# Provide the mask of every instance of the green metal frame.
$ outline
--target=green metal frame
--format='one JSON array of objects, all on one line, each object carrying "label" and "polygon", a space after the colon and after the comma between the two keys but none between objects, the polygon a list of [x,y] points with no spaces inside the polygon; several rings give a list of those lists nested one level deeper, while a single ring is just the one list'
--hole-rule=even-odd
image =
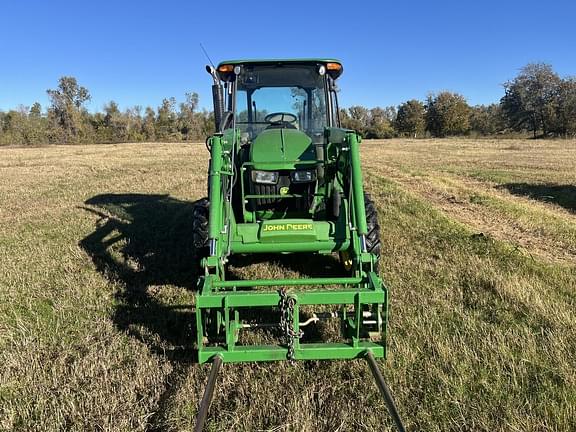
[{"label": "green metal frame", "polygon": [[[289,354],[288,346],[281,344],[250,346],[238,344],[239,335],[245,326],[243,320],[248,311],[268,309],[277,312],[283,294],[289,296],[294,303],[293,310],[289,311],[294,334],[300,334],[301,307],[311,308],[327,305],[338,310],[342,331],[342,341],[337,343],[304,343],[295,337],[293,347],[293,360],[336,359],[350,359],[364,356],[368,350],[376,357],[386,356],[386,326],[388,318],[388,290],[374,269],[376,257],[366,251],[365,239],[367,227],[359,149],[360,137],[353,131],[329,127],[325,132],[324,160],[259,161],[257,170],[268,164],[275,167],[283,166],[287,169],[323,165],[328,178],[316,192],[323,199],[335,191],[347,194],[343,197],[340,215],[336,220],[289,219],[261,220],[246,205],[251,199],[267,197],[271,198],[292,199],[297,195],[248,195],[244,189],[244,173],[255,164],[245,161],[238,164],[233,160],[237,155],[238,130],[229,130],[209,138],[211,157],[209,173],[209,198],[210,204],[208,234],[211,254],[202,261],[205,273],[200,279],[196,300],[196,317],[198,358],[200,363],[211,361],[216,355],[225,362],[266,361],[285,360]],[[229,255],[244,253],[331,253],[345,250],[354,262],[349,276],[339,277],[269,280],[226,280],[225,264]],[[231,204],[226,198],[235,170],[239,165],[243,222],[237,221]],[[282,293],[273,289],[291,287]]]},{"label": "green metal frame", "polygon": [[[381,311],[383,323],[387,321],[388,292],[375,272],[369,272],[365,278],[351,277],[269,280],[233,281],[218,281],[212,274],[205,277],[201,293],[197,297],[196,311],[217,310],[223,317],[225,345],[215,346],[204,346],[204,335],[202,331],[198,331],[199,363],[211,361],[215,355],[221,356],[224,362],[267,361],[286,360],[288,350],[285,346],[273,345],[245,346],[237,345],[238,333],[241,329],[241,310],[246,309],[276,307],[281,299],[277,292],[233,291],[239,288],[269,286],[342,285],[343,288],[335,290],[303,290],[289,293],[296,299],[293,322],[295,332],[299,333],[299,310],[300,306],[319,305],[352,305],[353,309],[346,321],[349,340],[341,343],[302,343],[295,341],[294,360],[349,359],[362,357],[368,349],[377,357],[384,357],[386,353],[386,326],[384,325],[378,341],[374,342],[363,339],[363,311],[368,308],[381,305],[386,307]],[[198,329],[203,329],[202,313],[196,313],[196,324]]]}]

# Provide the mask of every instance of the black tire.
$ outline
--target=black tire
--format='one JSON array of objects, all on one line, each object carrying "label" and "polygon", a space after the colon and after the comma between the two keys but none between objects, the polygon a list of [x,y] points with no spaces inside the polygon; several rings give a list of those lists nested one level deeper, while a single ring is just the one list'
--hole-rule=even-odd
[{"label": "black tire", "polygon": [[201,274],[201,267],[200,263],[203,258],[208,256],[209,251],[208,236],[209,214],[209,202],[207,198],[202,198],[194,203],[192,214],[193,219],[192,222],[192,236],[194,251],[193,255],[194,267],[196,274]]},{"label": "black tire", "polygon": [[373,254],[377,257],[375,265],[375,270],[378,271],[379,264],[381,253],[380,228],[378,220],[376,207],[369,194],[364,194],[365,207],[367,223],[367,228],[366,243],[367,251]]},{"label": "black tire", "polygon": [[[209,209],[210,207],[208,198],[203,198],[193,203],[192,218],[192,237],[194,250],[193,257],[194,274],[198,277],[204,274],[204,270],[201,265],[201,260],[209,255],[209,243],[208,239],[209,217]],[[216,316],[216,309],[206,309],[201,312],[198,309],[197,313],[202,313],[203,327],[204,337],[207,344],[221,339],[216,338],[217,331]]]},{"label": "black tire", "polygon": [[[365,210],[367,222],[367,229],[366,242],[367,252],[376,255],[375,267],[375,271],[378,271],[381,252],[380,231],[380,227],[378,221],[376,207],[368,194],[364,194]],[[352,262],[350,258],[352,254],[351,250],[339,252],[339,258],[346,273],[349,273],[352,269]]]}]

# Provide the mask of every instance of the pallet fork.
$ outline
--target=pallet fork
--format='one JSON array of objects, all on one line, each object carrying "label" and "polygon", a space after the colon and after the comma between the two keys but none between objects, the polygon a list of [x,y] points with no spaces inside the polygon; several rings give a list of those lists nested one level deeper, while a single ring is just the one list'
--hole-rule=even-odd
[{"label": "pallet fork", "polygon": [[[375,379],[378,388],[385,402],[390,415],[395,425],[399,432],[405,432],[405,429],[389,389],[373,355],[371,351],[367,350],[363,356],[367,362],[370,369]],[[205,422],[207,418],[218,374],[221,368],[223,362],[221,356],[215,355],[212,361],[212,366],[202,399],[199,406],[194,432],[202,432]]]}]

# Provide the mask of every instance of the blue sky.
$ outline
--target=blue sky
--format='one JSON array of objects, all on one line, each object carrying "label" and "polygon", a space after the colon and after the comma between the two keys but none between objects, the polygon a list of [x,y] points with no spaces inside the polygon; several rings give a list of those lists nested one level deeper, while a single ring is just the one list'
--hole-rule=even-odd
[{"label": "blue sky", "polygon": [[542,61],[551,64],[561,76],[576,75],[576,1],[410,1],[400,2],[350,0],[325,2],[309,0],[194,1],[46,1],[4,0],[0,8],[0,109],[6,109],[39,101],[45,108],[48,102],[45,89],[56,87],[59,76],[72,75],[92,93],[89,110],[99,110],[108,100],[115,100],[123,108],[135,105],[158,107],[163,97],[175,96],[180,102],[188,90],[199,93],[201,106],[210,107],[210,80],[204,69],[206,60],[199,46],[203,44],[215,62],[228,58],[281,57],[336,57],[343,61],[345,72],[340,81],[340,106],[359,104],[369,107],[395,105],[412,98],[424,99],[429,92],[449,90],[461,93],[473,104],[497,102],[502,95],[502,83],[516,75],[519,68],[529,62]]}]

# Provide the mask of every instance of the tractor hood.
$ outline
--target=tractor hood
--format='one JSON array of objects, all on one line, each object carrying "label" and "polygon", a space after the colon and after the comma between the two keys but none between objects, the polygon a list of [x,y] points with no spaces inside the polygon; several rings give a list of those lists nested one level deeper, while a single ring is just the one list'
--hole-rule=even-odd
[{"label": "tractor hood", "polygon": [[278,128],[265,130],[259,134],[253,142],[250,149],[250,159],[253,163],[255,169],[268,170],[289,170],[297,168],[297,161],[308,161],[316,159],[315,151],[310,138],[304,133],[296,129]]}]

